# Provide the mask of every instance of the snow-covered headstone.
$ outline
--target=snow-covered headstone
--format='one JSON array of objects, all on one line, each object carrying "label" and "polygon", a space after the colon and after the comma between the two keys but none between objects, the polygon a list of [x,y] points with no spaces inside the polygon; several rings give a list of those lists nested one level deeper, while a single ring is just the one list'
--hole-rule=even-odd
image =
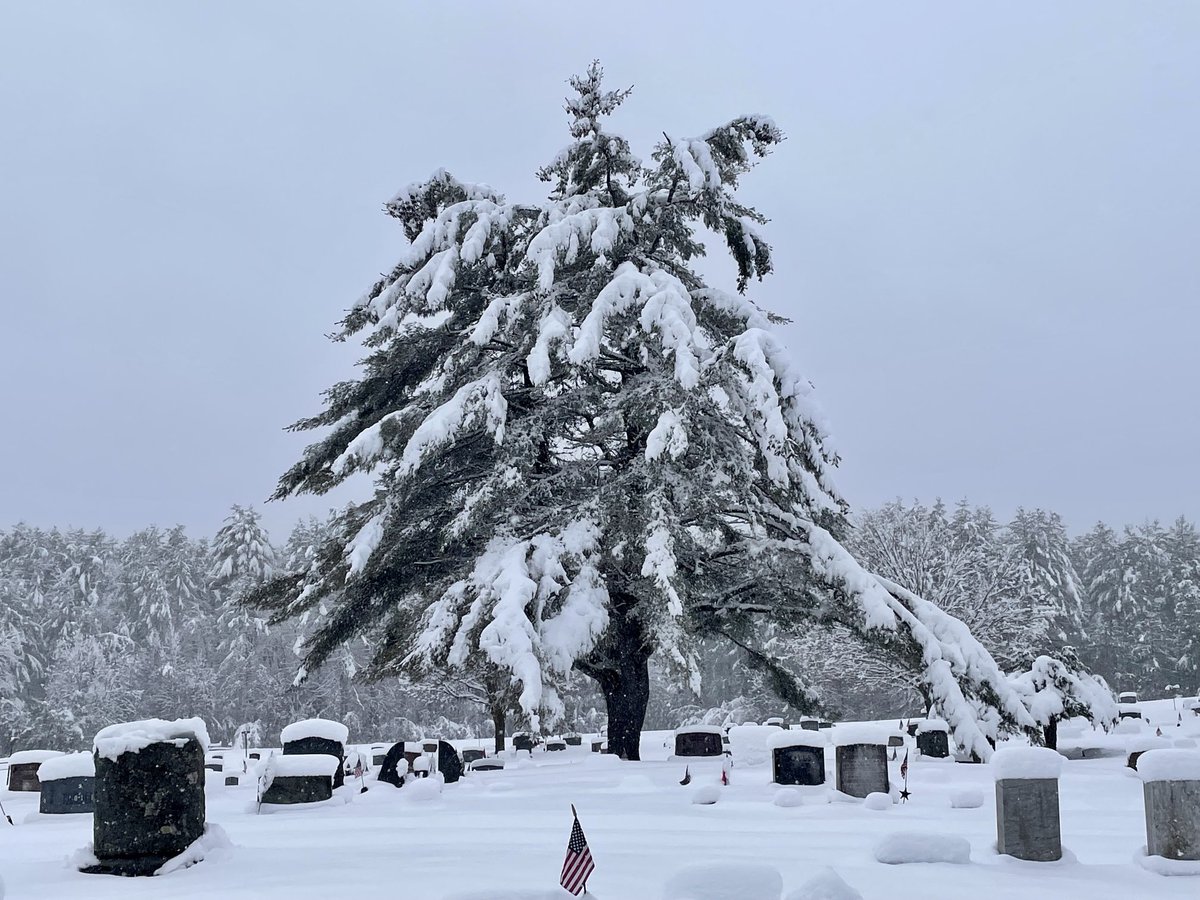
[{"label": "snow-covered headstone", "polygon": [[342,786],[344,782],[344,774],[342,768],[345,758],[345,747],[349,734],[348,729],[344,724],[326,719],[314,718],[293,723],[285,727],[280,734],[284,755],[330,755],[338,758],[339,764],[333,776],[333,785],[335,789]]},{"label": "snow-covered headstone", "polygon": [[1147,841],[1147,854],[1174,860],[1200,860],[1200,752],[1183,749],[1155,749],[1146,751],[1138,761],[1137,771],[1143,782]]},{"label": "snow-covered headstone", "polygon": [[525,751],[532,752],[534,744],[532,736],[526,733],[517,733],[512,737],[513,749],[516,751]]},{"label": "snow-covered headstone", "polygon": [[41,789],[38,774],[40,765],[50,759],[62,755],[60,751],[42,750],[26,750],[13,753],[9,759],[8,770],[8,790],[16,792],[37,792]]},{"label": "snow-covered headstone", "polygon": [[886,741],[879,731],[868,726],[859,727],[842,725],[837,728],[834,735],[836,747],[835,754],[836,787],[838,791],[853,797],[863,798],[874,792],[889,793],[889,786]]},{"label": "snow-covered headstone", "polygon": [[1063,757],[1055,751],[1042,747],[1014,747],[997,750],[990,763],[995,780],[997,828],[997,849],[999,853],[1030,861],[1056,861],[1062,858],[1058,784]]},{"label": "snow-covered headstone", "polygon": [[772,761],[773,782],[782,785],[824,785],[826,776],[825,765],[825,736],[819,732],[801,730],[789,731],[782,732],[769,741]]},{"label": "snow-covered headstone", "polygon": [[721,729],[717,726],[699,725],[680,727],[674,734],[674,756],[681,757],[719,757],[724,755],[724,748]]},{"label": "snow-covered headstone", "polygon": [[799,721],[799,726],[801,730],[815,731],[819,731],[819,720],[812,718],[804,718]]},{"label": "snow-covered headstone", "polygon": [[1131,769],[1137,770],[1140,757],[1146,752],[1153,750],[1171,748],[1171,741],[1155,736],[1145,736],[1132,739],[1126,742],[1126,766]]},{"label": "snow-covered headstone", "polygon": [[335,772],[342,768],[341,758],[328,754],[287,754],[270,756],[260,764],[258,774],[261,781],[261,801],[265,804],[285,805],[318,802],[332,798]]},{"label": "snow-covered headstone", "polygon": [[443,776],[445,783],[456,783],[461,777],[464,770],[463,763],[456,750],[447,741],[438,741],[436,747],[436,755],[437,771]]},{"label": "snow-covered headstone", "polygon": [[151,875],[170,860],[180,855],[205,834],[205,756],[208,745],[207,728],[200,718],[169,721],[154,719],[112,725],[100,730],[93,740],[95,770],[93,840],[94,863],[81,870],[90,873],[125,875]]},{"label": "snow-covered headstone", "polygon": [[463,763],[468,766],[475,761],[485,758],[486,754],[484,750],[477,748],[467,748],[462,751],[461,756]]},{"label": "snow-covered headstone", "polygon": [[934,719],[928,719],[918,724],[916,739],[916,745],[922,756],[937,758],[946,758],[950,757],[949,734],[949,728],[946,722]]},{"label": "snow-covered headstone", "polygon": [[94,812],[94,800],[95,767],[93,755],[85,752],[55,756],[40,764],[37,772],[40,788],[39,812],[43,814],[69,814]]}]

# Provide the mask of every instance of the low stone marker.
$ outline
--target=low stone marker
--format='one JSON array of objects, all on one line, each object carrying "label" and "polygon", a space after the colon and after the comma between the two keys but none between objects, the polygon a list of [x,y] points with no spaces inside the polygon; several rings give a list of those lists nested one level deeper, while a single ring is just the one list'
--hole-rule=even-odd
[{"label": "low stone marker", "polygon": [[122,875],[151,875],[203,836],[205,829],[205,755],[209,739],[203,719],[194,718],[171,721],[154,719],[108,726],[97,733],[93,743],[95,765],[93,850],[97,863],[83,868],[83,872]]},{"label": "low stone marker", "polygon": [[578,734],[566,734],[563,739],[568,746],[582,746],[582,736]]},{"label": "low stone marker", "polygon": [[602,740],[591,741],[591,752],[599,753],[603,752],[606,742]]},{"label": "low stone marker", "polygon": [[40,764],[37,774],[40,785],[39,812],[43,814],[72,814],[94,812],[95,763],[91,753],[75,753],[55,756]]},{"label": "low stone marker", "polygon": [[949,743],[949,727],[946,722],[934,719],[927,719],[918,724],[916,736],[916,745],[922,756],[937,758],[949,758],[951,754]]},{"label": "low stone marker", "polygon": [[558,739],[551,739],[546,741],[544,750],[548,752],[556,752],[565,751],[567,746],[565,741]]},{"label": "low stone marker", "polygon": [[1144,752],[1138,761],[1137,772],[1143,782],[1148,855],[1174,860],[1200,861],[1200,752],[1187,749],[1152,749]]},{"label": "low stone marker", "polygon": [[485,758],[486,754],[484,750],[476,748],[463,749],[461,755],[463,763],[469,766],[472,762]]},{"label": "low stone marker", "polygon": [[9,759],[7,784],[8,790],[16,792],[40,792],[40,783],[38,777],[39,767],[48,760],[63,755],[60,751],[44,750],[26,750],[13,753]]},{"label": "low stone marker", "polygon": [[773,782],[780,785],[823,785],[826,779],[825,758],[826,737],[818,732],[798,730],[782,732],[768,741],[772,762]]},{"label": "low stone marker", "polygon": [[786,723],[782,717],[770,717],[763,721],[763,726],[769,726],[778,727],[784,729],[789,729],[790,726]]},{"label": "low stone marker", "polygon": [[834,731],[836,787],[838,791],[853,797],[864,798],[869,794],[878,792],[889,793],[888,763],[885,733],[873,728],[842,725]]},{"label": "low stone marker", "polygon": [[262,781],[261,803],[284,805],[318,802],[332,798],[334,774],[343,764],[338,757],[327,754],[285,754],[270,756],[259,765],[259,776]]},{"label": "low stone marker", "polygon": [[344,785],[344,775],[342,768],[345,758],[345,747],[348,737],[348,729],[344,724],[329,720],[316,718],[301,721],[286,726],[281,733],[283,755],[332,755],[340,761],[333,778],[333,786],[335,789]]},{"label": "low stone marker", "polygon": [[718,726],[694,725],[678,728],[674,733],[674,757],[719,757],[724,755],[723,734]]},{"label": "low stone marker", "polygon": [[799,723],[799,727],[804,730],[813,731],[819,730],[819,720],[812,718],[802,718]]},{"label": "low stone marker", "polygon": [[1138,761],[1142,754],[1151,750],[1171,748],[1172,744],[1168,739],[1155,736],[1141,736],[1132,738],[1126,742],[1126,766],[1131,769],[1138,770]]},{"label": "low stone marker", "polygon": [[818,730],[831,729],[834,723],[826,721],[818,721]]},{"label": "low stone marker", "polygon": [[484,771],[496,771],[504,769],[505,765],[504,760],[493,758],[484,758],[473,761],[469,765],[469,771],[473,772]]},{"label": "low stone marker", "polygon": [[990,763],[995,781],[997,829],[997,852],[1030,861],[1056,861],[1062,858],[1058,781],[1061,772],[1063,757],[1055,751],[1042,747],[1000,748],[995,752]]}]

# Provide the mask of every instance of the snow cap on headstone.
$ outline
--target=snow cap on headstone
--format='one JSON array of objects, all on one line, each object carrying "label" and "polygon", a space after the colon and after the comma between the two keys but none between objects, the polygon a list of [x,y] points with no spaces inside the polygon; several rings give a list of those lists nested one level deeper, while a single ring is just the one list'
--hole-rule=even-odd
[{"label": "snow cap on headstone", "polygon": [[114,761],[122,754],[128,752],[136,753],[153,744],[171,742],[181,746],[189,740],[195,739],[206,753],[210,742],[205,722],[198,717],[170,721],[156,718],[107,726],[99,731],[94,738],[93,751],[100,756]]},{"label": "snow cap on headstone", "polygon": [[341,723],[326,719],[314,718],[293,723],[285,727],[281,733],[281,740],[284,744],[306,738],[319,738],[333,741],[344,745],[347,741],[349,732],[347,726]]},{"label": "snow cap on headstone", "polygon": [[32,763],[41,763],[53,758],[64,755],[61,751],[47,750],[26,750],[13,753],[8,760],[9,766],[24,765]]},{"label": "snow cap on headstone", "polygon": [[1137,759],[1137,774],[1145,782],[1172,781],[1200,781],[1200,752],[1186,749],[1165,748],[1147,750]]},{"label": "snow cap on headstone", "polygon": [[995,752],[990,762],[995,781],[1015,779],[1058,779],[1061,774],[1063,758],[1057,751],[1042,747],[1018,746],[1020,747],[1003,747]]},{"label": "snow cap on headstone", "polygon": [[779,730],[777,734],[770,735],[766,743],[768,749],[772,749],[792,747],[807,747],[824,748],[828,743],[825,733],[820,731],[793,730],[789,731]]},{"label": "snow cap on headstone", "polygon": [[37,773],[38,780],[42,782],[58,780],[69,778],[94,777],[95,773],[94,757],[91,753],[80,752],[69,754],[61,754],[48,759],[41,764]]}]

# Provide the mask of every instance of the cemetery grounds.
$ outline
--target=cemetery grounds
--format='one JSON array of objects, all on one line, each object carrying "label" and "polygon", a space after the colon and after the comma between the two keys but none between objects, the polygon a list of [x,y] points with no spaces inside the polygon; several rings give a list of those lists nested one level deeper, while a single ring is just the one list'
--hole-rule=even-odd
[{"label": "cemetery grounds", "polygon": [[[681,786],[686,763],[669,760],[672,732],[645,732],[642,743],[643,762],[625,762],[578,747],[509,757],[505,771],[473,773],[438,792],[395,788],[366,774],[367,794],[350,778],[333,800],[318,806],[256,808],[254,779],[226,788],[221,772],[207,773],[207,820],[221,826],[232,845],[189,868],[149,879],[78,874],[70,865],[70,856],[91,841],[91,815],[39,816],[37,793],[0,793],[14,827],[0,820],[0,873],[8,900],[167,898],[171,900],[313,900],[400,897],[428,900],[525,900],[570,896],[556,887],[575,804],[597,866],[588,888],[598,900],[659,900],[672,877],[695,865],[769,864],[782,874],[785,897],[828,866],[867,900],[956,900],[972,898],[1127,900],[1200,897],[1200,877],[1169,877],[1142,866],[1145,838],[1141,781],[1125,764],[1125,747],[1140,736],[1065,727],[1059,748],[1072,757],[1086,746],[1096,758],[1066,760],[1060,784],[1063,861],[1048,863],[1025,862],[997,855],[993,778],[988,766],[909,757],[909,802],[873,811],[859,801],[831,800],[822,788],[784,789],[772,784],[766,738],[775,729],[742,727],[732,731],[733,767],[715,805],[696,805],[692,798],[720,780],[719,760],[690,760],[691,784]],[[955,835],[970,842],[970,863],[884,864],[875,860],[875,845],[892,834]],[[1200,717],[1184,710],[1182,725],[1170,699],[1140,704],[1151,723],[1141,738],[1161,727],[1167,738],[1200,738]],[[982,807],[952,809],[950,797],[980,791]],[[775,805],[780,790],[801,791],[799,806]],[[491,748],[491,740],[453,742],[459,747]],[[889,763],[892,783],[899,784],[899,759]],[[759,900],[749,884],[739,900]],[[826,766],[832,783],[833,752],[829,747]]]}]

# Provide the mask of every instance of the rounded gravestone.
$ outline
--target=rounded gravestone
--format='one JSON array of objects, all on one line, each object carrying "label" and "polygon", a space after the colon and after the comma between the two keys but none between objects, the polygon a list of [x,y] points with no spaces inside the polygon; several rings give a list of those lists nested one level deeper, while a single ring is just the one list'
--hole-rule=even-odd
[{"label": "rounded gravestone", "polygon": [[89,753],[76,753],[57,756],[42,763],[38,771],[38,777],[41,786],[39,804],[39,812],[43,814],[63,814],[92,813],[94,808],[94,793],[95,771],[94,757]]},{"label": "rounded gravestone", "polygon": [[344,785],[344,774],[342,768],[345,758],[345,746],[348,739],[348,728],[341,723],[331,720],[315,718],[301,721],[286,726],[281,733],[281,739],[284,755],[328,755],[336,757],[340,762],[333,778],[333,786],[335,789]]},{"label": "rounded gravestone", "polygon": [[462,760],[452,746],[447,741],[438,741],[436,754],[437,770],[448,784],[457,782],[462,776],[464,769]]},{"label": "rounded gravestone", "polygon": [[205,828],[205,754],[208,743],[207,729],[200,718],[171,721],[155,719],[109,726],[97,733],[93,746],[95,762],[94,819],[93,825],[95,865],[84,868],[84,872],[123,875],[150,875],[201,837]]},{"label": "rounded gravestone", "polygon": [[13,753],[9,759],[7,783],[9,791],[20,792],[40,792],[40,784],[37,773],[41,764],[50,759],[63,755],[61,752],[48,750],[26,750]]}]

